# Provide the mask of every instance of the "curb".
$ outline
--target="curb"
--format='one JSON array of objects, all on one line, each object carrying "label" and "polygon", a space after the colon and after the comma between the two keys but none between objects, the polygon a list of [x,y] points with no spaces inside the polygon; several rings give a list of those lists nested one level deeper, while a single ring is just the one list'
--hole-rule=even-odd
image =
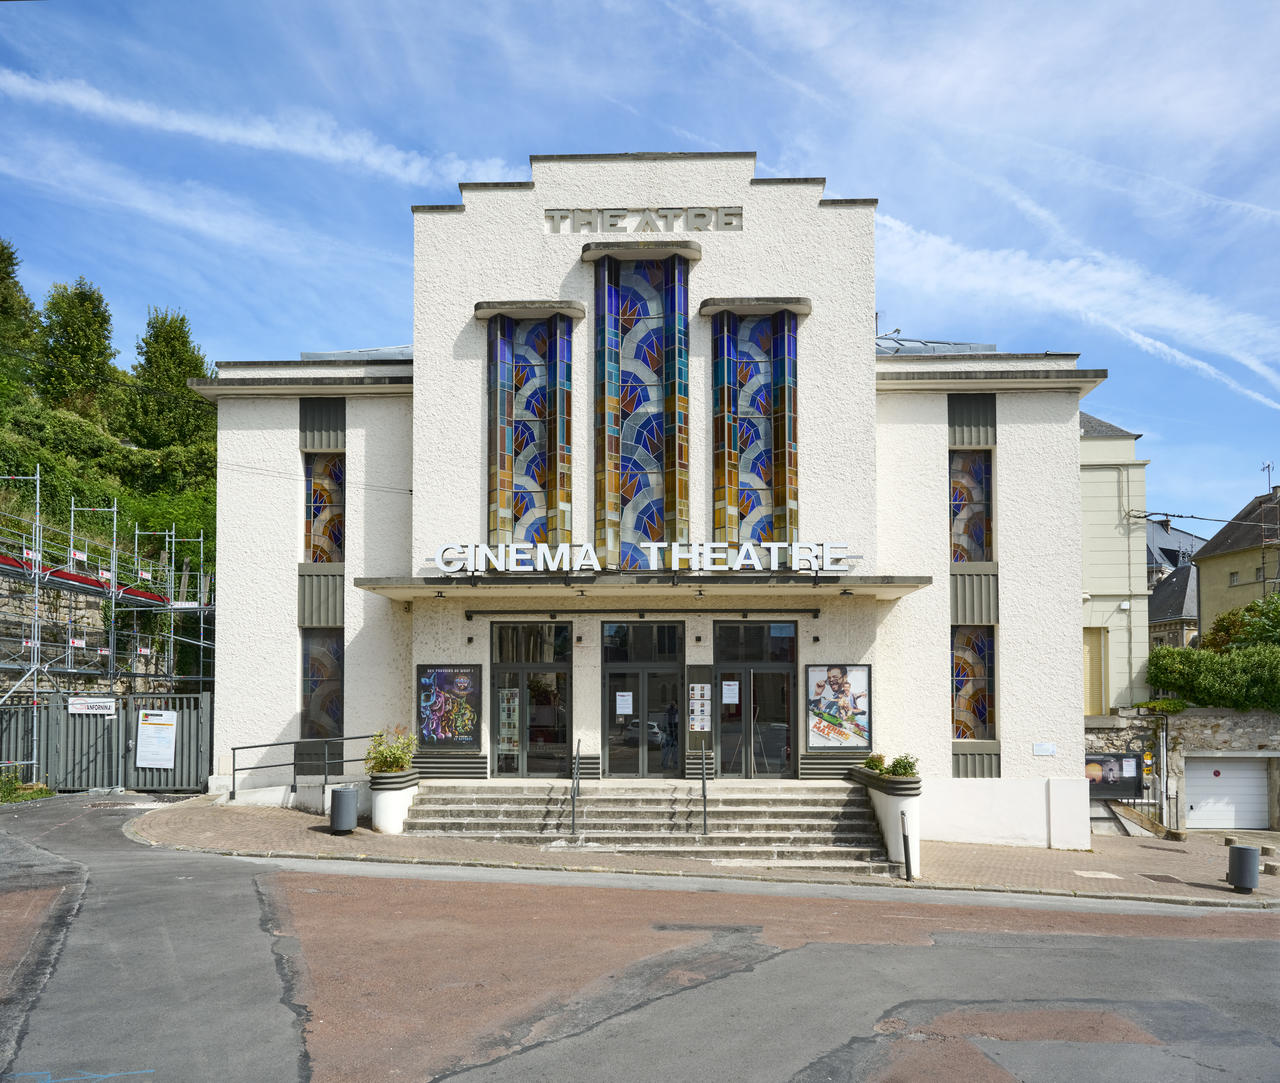
[{"label": "curb", "polygon": [[788,883],[962,892],[1150,903],[1206,909],[1268,911],[1280,909],[1280,898],[1261,899],[1223,899],[1092,892],[1002,885],[954,884],[874,878],[818,880],[795,876],[759,874],[731,874],[713,869],[692,871],[594,866],[535,864],[507,861],[365,854],[342,854],[285,850],[232,849],[155,842],[134,829],[131,820],[124,828],[126,835],[140,844],[182,852],[206,853],[235,858],[336,861],[460,868],[477,868],[668,877],[674,879],[712,879],[753,883]]}]

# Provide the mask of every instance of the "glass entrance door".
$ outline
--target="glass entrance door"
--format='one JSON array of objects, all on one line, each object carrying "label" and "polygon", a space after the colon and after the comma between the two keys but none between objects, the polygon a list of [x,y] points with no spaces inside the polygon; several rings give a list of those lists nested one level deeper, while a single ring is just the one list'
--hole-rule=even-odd
[{"label": "glass entrance door", "polygon": [[494,774],[501,776],[566,776],[570,773],[571,661],[571,624],[494,624],[493,643],[495,719],[493,725]]},{"label": "glass entrance door", "polygon": [[792,776],[792,738],[794,718],[794,677],[789,671],[744,669],[719,669],[715,680],[718,762],[718,774],[722,777],[759,778]]},{"label": "glass entrance door", "polygon": [[604,629],[603,772],[609,777],[654,778],[678,776],[683,768],[684,693],[683,686],[683,626],[678,624],[606,623]]},{"label": "glass entrance door", "polygon": [[755,778],[781,778],[794,776],[793,748],[796,731],[797,707],[794,665],[795,647],[795,624],[772,622],[725,622],[715,625],[716,660],[713,688],[713,735],[716,751],[717,773],[720,777]]}]

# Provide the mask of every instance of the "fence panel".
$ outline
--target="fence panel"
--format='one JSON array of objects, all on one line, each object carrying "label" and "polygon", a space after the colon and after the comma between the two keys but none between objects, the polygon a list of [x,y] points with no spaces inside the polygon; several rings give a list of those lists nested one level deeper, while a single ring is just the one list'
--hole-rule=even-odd
[{"label": "fence panel", "polygon": [[[203,791],[210,772],[212,745],[212,698],[209,692],[187,695],[136,694],[125,697],[123,704],[125,730],[127,734],[124,773],[126,788],[141,791]],[[138,712],[143,711],[175,711],[176,720],[174,769],[137,767]]]},{"label": "fence panel", "polygon": [[35,709],[30,699],[22,700],[12,697],[0,706],[0,764],[25,763],[29,765],[16,768],[24,782],[31,782],[37,775],[35,767],[28,762],[34,758],[39,759],[34,743],[35,721]]}]

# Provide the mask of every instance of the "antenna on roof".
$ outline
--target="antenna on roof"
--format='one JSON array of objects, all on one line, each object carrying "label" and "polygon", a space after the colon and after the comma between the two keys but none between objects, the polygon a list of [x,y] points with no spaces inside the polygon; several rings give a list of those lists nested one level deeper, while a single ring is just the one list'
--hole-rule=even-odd
[{"label": "antenna on roof", "polygon": [[1267,474],[1267,488],[1271,489],[1271,473],[1274,467],[1274,461],[1265,461],[1260,469]]}]

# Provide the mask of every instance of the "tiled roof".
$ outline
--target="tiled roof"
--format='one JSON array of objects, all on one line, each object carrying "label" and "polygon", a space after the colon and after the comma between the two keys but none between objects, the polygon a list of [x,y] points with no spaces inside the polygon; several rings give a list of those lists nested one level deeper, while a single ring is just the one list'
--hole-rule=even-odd
[{"label": "tiled roof", "polygon": [[1081,436],[1086,438],[1091,437],[1125,437],[1140,438],[1141,434],[1131,433],[1094,416],[1081,411],[1079,416]]},{"label": "tiled roof", "polygon": [[1177,568],[1153,587],[1149,602],[1148,622],[1152,623],[1160,621],[1179,619],[1196,620],[1198,615],[1197,588],[1198,571],[1194,565],[1184,565]]},{"label": "tiled roof", "polygon": [[1199,559],[1258,547],[1264,539],[1274,542],[1280,539],[1280,484],[1269,492],[1256,497],[1200,549],[1195,559]]}]

